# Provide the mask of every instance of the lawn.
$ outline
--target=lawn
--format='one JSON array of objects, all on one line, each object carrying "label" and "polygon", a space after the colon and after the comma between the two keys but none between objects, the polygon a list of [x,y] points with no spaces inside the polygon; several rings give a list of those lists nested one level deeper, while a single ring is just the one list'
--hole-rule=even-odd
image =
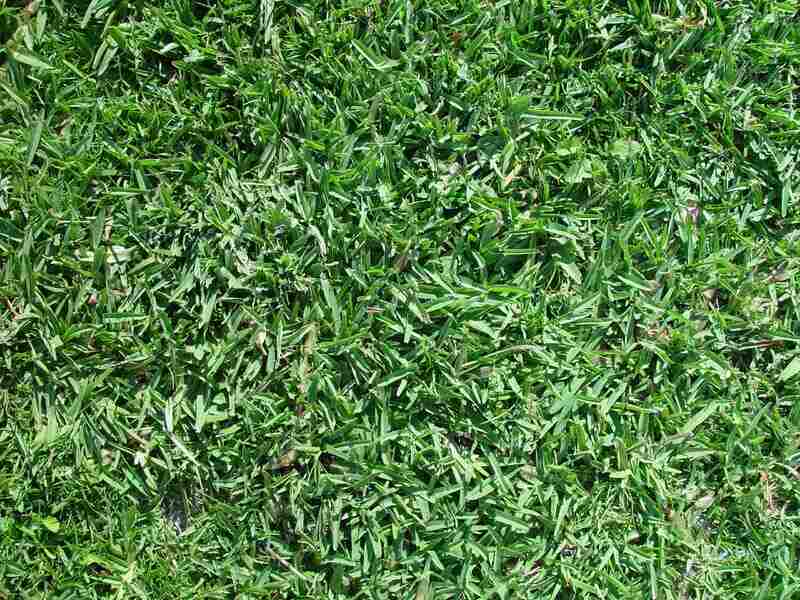
[{"label": "lawn", "polygon": [[76,0],[0,1],[0,599],[481,599],[486,598],[787,599],[800,597],[800,63],[799,0]]}]

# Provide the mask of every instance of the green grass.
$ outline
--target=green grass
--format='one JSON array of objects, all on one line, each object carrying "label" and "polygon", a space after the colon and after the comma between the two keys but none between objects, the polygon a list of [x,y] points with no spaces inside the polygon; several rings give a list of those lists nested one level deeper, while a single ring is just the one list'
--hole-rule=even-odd
[{"label": "green grass", "polygon": [[788,599],[800,597],[800,113],[800,3],[768,0],[351,0],[45,0],[0,2],[0,598],[410,598]]}]

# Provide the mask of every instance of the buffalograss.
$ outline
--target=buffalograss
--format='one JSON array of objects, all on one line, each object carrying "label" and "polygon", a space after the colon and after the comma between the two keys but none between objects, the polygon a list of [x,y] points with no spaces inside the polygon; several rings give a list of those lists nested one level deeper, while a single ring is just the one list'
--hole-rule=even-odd
[{"label": "buffalograss", "polygon": [[800,593],[800,239],[798,197],[800,30],[797,1],[751,0],[351,0],[45,0],[29,3],[0,0],[0,505],[0,598],[747,598],[797,598]]}]

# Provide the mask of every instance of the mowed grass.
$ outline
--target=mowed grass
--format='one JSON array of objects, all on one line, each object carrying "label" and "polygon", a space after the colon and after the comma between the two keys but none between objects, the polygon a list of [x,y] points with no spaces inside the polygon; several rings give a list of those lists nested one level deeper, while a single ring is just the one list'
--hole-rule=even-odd
[{"label": "mowed grass", "polygon": [[800,597],[800,219],[798,213],[800,130],[800,5],[794,0],[471,0],[204,0],[0,0],[0,507],[0,598],[388,598],[519,598],[784,599]]}]

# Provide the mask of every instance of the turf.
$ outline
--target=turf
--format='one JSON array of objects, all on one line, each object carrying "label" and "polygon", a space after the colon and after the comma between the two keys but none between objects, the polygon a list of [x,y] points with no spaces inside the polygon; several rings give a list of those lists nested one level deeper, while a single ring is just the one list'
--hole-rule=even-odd
[{"label": "turf", "polygon": [[800,26],[797,1],[749,0],[350,0],[45,0],[0,2],[0,598],[530,598],[775,599],[800,597],[800,220],[798,212]]}]

